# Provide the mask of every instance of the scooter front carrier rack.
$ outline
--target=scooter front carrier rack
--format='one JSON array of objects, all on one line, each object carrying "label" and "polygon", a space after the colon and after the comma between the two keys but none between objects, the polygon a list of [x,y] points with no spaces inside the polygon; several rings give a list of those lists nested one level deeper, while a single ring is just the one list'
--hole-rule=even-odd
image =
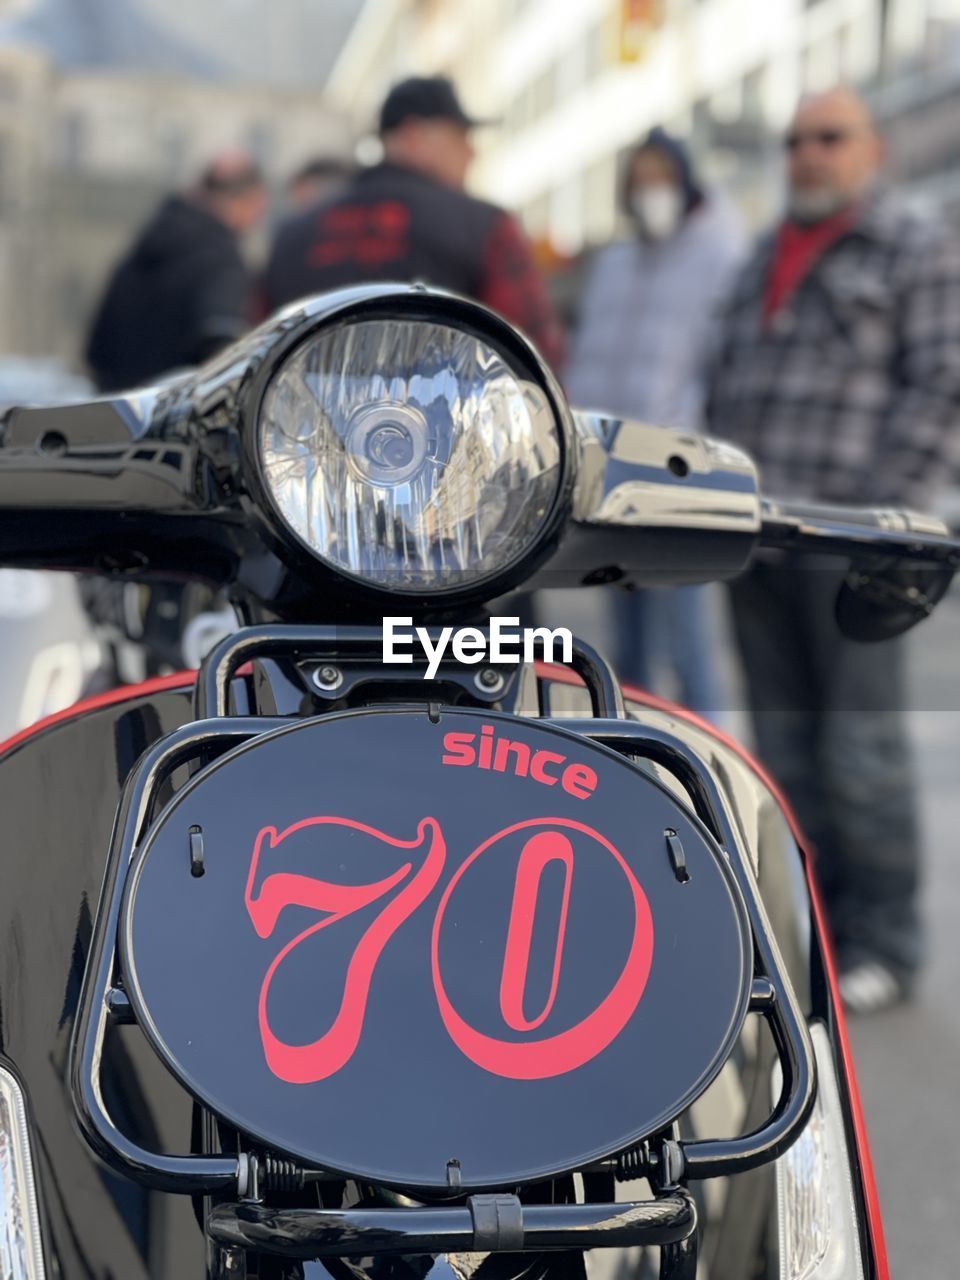
[{"label": "scooter front carrier rack", "polygon": [[537,1252],[604,1247],[659,1246],[672,1258],[673,1271],[660,1274],[678,1276],[676,1261],[690,1255],[690,1242],[697,1225],[696,1207],[690,1194],[683,1188],[672,1188],[651,1201],[576,1205],[526,1205],[516,1195],[471,1195],[464,1206],[338,1210],[272,1209],[250,1202],[214,1206],[207,1221],[208,1236],[222,1248],[267,1252],[298,1260],[346,1256],[362,1257],[386,1254]]},{"label": "scooter front carrier rack", "polygon": [[[742,1015],[749,1009],[766,1019],[782,1067],[782,1091],[769,1116],[754,1132],[731,1139],[681,1139],[674,1113],[636,1142],[578,1166],[585,1171],[648,1178],[655,1192],[652,1201],[598,1204],[532,1204],[515,1195],[474,1191],[450,1162],[443,1202],[400,1208],[288,1208],[269,1205],[271,1192],[344,1179],[343,1168],[304,1163],[226,1116],[204,1126],[204,1150],[175,1156],[147,1150],[124,1134],[109,1114],[100,1080],[106,1038],[116,1023],[137,1022],[158,1049],[155,1030],[137,1016],[119,938],[132,909],[125,902],[152,834],[162,823],[156,819],[176,771],[188,766],[194,774],[163,811],[225,758],[296,728],[286,716],[228,715],[230,680],[247,661],[280,656],[319,662],[368,662],[379,650],[380,632],[367,628],[277,627],[243,631],[220,644],[199,672],[195,703],[202,718],[175,731],[147,751],[125,786],[108,861],[71,1049],[70,1081],[82,1133],[98,1156],[127,1177],[159,1190],[207,1197],[206,1233],[220,1250],[249,1249],[300,1259],[382,1253],[507,1252],[637,1245],[661,1245],[661,1276],[693,1277],[696,1267],[696,1210],[685,1184],[691,1180],[737,1174],[776,1159],[796,1140],[812,1109],[817,1087],[812,1047],[763,908],[749,855],[742,847],[710,770],[685,741],[625,717],[619,689],[611,671],[587,646],[578,644],[573,665],[590,691],[593,718],[508,722],[577,736],[630,761],[651,761],[674,775],[690,797],[689,819],[718,852],[722,871],[745,912],[750,953]],[[189,857],[194,877],[203,871],[203,841],[190,839]],[[236,1155],[216,1151],[212,1133],[235,1134]],[[682,880],[684,849],[669,845],[677,880]],[[174,1071],[213,1117],[199,1090]],[[431,704],[429,716],[449,713]]]}]

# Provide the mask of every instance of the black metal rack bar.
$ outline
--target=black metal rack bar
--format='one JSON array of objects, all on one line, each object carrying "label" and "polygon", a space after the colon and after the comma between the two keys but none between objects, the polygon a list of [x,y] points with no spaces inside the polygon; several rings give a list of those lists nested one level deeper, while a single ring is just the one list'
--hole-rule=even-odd
[{"label": "black metal rack bar", "polygon": [[753,1008],[767,1020],[783,1069],[783,1082],[780,1096],[768,1120],[753,1133],[734,1139],[681,1141],[686,1177],[703,1178],[741,1173],[777,1158],[795,1141],[810,1115],[816,1098],[816,1065],[809,1033],[794,996],[766,914],[748,853],[741,848],[719,790],[705,762],[682,740],[666,732],[626,720],[552,720],[548,723],[587,736],[599,743],[629,755],[637,755],[662,765],[677,777],[690,794],[695,813],[726,854],[745,901],[753,935],[756,982],[751,997]]},{"label": "black metal rack bar", "polygon": [[[115,1126],[106,1110],[97,1078],[104,1034],[111,1019],[129,1017],[129,1005],[114,987],[116,933],[127,865],[142,833],[156,790],[175,767],[211,748],[219,750],[288,723],[283,718],[226,716],[185,726],[147,753],[125,792],[106,875],[71,1058],[71,1081],[82,1128],[98,1154],[140,1180],[170,1190],[211,1192],[244,1185],[243,1161],[234,1157],[157,1155],[132,1144]],[[782,970],[749,861],[727,819],[725,806],[705,764],[681,739],[620,718],[599,716],[593,719],[553,719],[549,723],[583,735],[627,755],[643,756],[671,770],[689,791],[697,815],[726,853],[745,900],[753,934],[756,974],[750,1004],[768,1020],[783,1067],[783,1090],[768,1122],[752,1134],[737,1139],[689,1141],[682,1145],[686,1176],[699,1178],[730,1174],[774,1159],[790,1145],[807,1119],[815,1098],[815,1067],[808,1034]],[[373,628],[263,628],[240,632],[220,644],[201,671],[196,694],[198,706],[226,706],[229,681],[238,667],[254,656],[280,652],[314,658],[369,651],[380,643],[380,632]],[[587,645],[577,644],[574,664],[584,679],[596,710],[623,706],[611,669]]]},{"label": "black metal rack bar", "polygon": [[[333,661],[379,659],[382,652],[382,632],[379,628],[358,626],[259,626],[243,629],[224,639],[210,652],[201,667],[196,687],[195,708],[199,720],[211,716],[226,717],[229,713],[228,693],[231,680],[239,668],[255,658],[284,656],[303,660],[320,658]],[[574,639],[571,666],[583,679],[590,694],[594,716],[601,718],[622,718],[625,713],[620,687],[609,665],[586,643]],[[431,639],[439,638],[440,628],[427,628]],[[425,685],[425,702],[429,694],[429,685]],[[409,679],[410,671],[404,669],[404,679]]]},{"label": "black metal rack bar", "polygon": [[243,1161],[236,1156],[164,1155],[144,1149],[125,1135],[113,1121],[106,1106],[99,1079],[104,1039],[111,1021],[125,1021],[130,1007],[123,994],[115,995],[116,939],[126,874],[133,852],[143,835],[157,789],[175,768],[195,757],[206,748],[239,742],[276,726],[267,718],[237,719],[191,723],[173,732],[146,753],[124,788],[96,916],[90,955],[87,963],[70,1050],[69,1081],[81,1130],[92,1149],[107,1163],[140,1183],[170,1192],[196,1193],[235,1190],[243,1175]]},{"label": "black metal rack bar", "polygon": [[299,1260],[398,1253],[537,1251],[679,1244],[693,1236],[698,1222],[694,1200],[685,1190],[676,1189],[662,1197],[644,1202],[578,1205],[522,1205],[512,1197],[494,1197],[513,1210],[498,1239],[480,1228],[477,1207],[469,1201],[466,1207],[362,1208],[343,1210],[309,1209],[275,1209],[245,1202],[214,1206],[207,1221],[207,1233],[220,1246],[264,1251]]}]

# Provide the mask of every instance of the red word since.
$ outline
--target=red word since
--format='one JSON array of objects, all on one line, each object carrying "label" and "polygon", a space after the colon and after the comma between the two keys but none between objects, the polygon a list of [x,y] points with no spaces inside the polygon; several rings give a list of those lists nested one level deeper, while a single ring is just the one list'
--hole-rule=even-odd
[{"label": "red word since", "polygon": [[457,766],[471,766],[500,773],[512,772],[518,777],[528,777],[544,785],[553,786],[559,782],[563,790],[575,798],[586,799],[596,790],[597,776],[593,769],[581,763],[569,762],[564,754],[540,748],[534,751],[525,743],[496,735],[493,725],[484,724],[479,734],[449,731],[444,737],[442,764]]}]

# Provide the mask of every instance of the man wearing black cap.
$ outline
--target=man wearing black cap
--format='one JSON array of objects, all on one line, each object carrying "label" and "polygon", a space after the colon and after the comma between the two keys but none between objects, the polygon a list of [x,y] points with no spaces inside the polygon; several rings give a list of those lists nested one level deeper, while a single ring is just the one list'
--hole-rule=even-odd
[{"label": "man wearing black cap", "polygon": [[448,78],[436,77],[407,79],[391,89],[381,109],[379,125],[384,161],[360,173],[343,195],[305,213],[280,229],[264,281],[264,299],[268,310],[310,294],[364,281],[417,279],[470,296],[490,306],[527,333],[554,368],[560,364],[562,349],[560,331],[520,224],[498,206],[470,197],[463,188],[473,153],[470,132],[479,122],[466,115]]}]

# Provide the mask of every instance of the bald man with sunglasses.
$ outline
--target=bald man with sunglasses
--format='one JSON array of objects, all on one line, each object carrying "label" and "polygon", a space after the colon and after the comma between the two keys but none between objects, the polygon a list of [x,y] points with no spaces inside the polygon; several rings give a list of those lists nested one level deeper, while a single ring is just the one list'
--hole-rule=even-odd
[{"label": "bald man with sunglasses", "polygon": [[[929,510],[945,483],[956,475],[960,454],[960,245],[942,226],[907,210],[881,182],[882,145],[863,101],[840,88],[802,102],[785,137],[788,186],[785,220],[760,245],[737,283],[726,311],[708,402],[710,431],[740,443],[758,459],[764,491],[784,498]],[[839,635],[833,605],[845,569],[837,561],[772,555],[732,587],[734,617],[759,750],[787,790],[818,853],[818,869],[837,945],[844,999],[853,1011],[870,1012],[910,996],[924,954],[918,904],[921,859],[912,765],[904,724],[905,693],[902,643],[858,644]]]}]

